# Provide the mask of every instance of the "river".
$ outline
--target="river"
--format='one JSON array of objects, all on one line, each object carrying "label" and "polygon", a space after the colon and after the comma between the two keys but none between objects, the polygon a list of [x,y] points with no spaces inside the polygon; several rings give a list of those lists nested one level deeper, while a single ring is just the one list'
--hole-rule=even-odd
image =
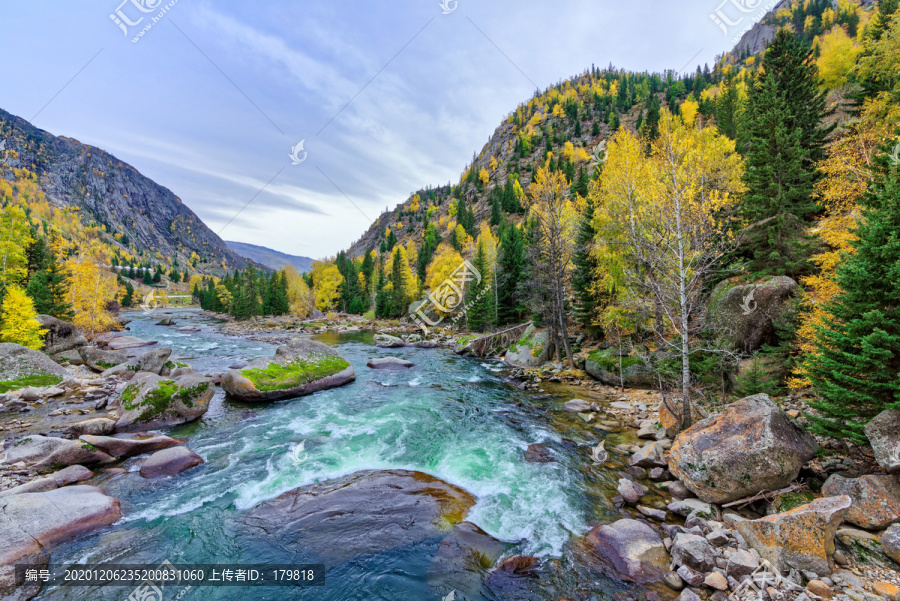
[{"label": "river", "polygon": [[[515,598],[547,600],[578,594],[578,599],[608,599],[622,586],[602,577],[578,560],[573,543],[595,524],[613,521],[621,515],[608,499],[614,493],[617,467],[591,465],[588,450],[604,435],[561,409],[574,393],[560,386],[550,398],[539,398],[504,382],[507,370],[501,363],[459,357],[444,349],[377,349],[371,333],[325,334],[316,338],[336,348],[355,368],[358,380],[347,386],[291,401],[247,406],[227,400],[219,390],[203,420],[174,429],[170,435],[188,438],[188,446],[203,457],[206,463],[174,478],[148,482],[137,474],[139,458],[125,463],[128,475],[101,476],[101,487],[122,500],[123,518],[113,527],[63,547],[53,555],[53,564],[86,563],[254,563],[261,559],[236,538],[237,523],[249,509],[288,490],[364,470],[404,469],[424,472],[468,491],[478,499],[466,519],[510,546],[508,554],[538,555],[552,569],[517,592]],[[188,601],[229,599],[378,600],[436,600],[445,598],[457,585],[435,579],[429,568],[439,540],[410,549],[394,549],[328,564],[323,586],[312,588],[195,588],[182,595]],[[154,324],[161,315],[135,315],[128,333],[173,347],[173,356],[205,373],[274,352],[274,345],[220,335],[210,319],[190,310],[171,311],[178,325],[198,325],[202,331],[188,334]],[[46,588],[38,599],[120,600],[129,597],[127,588]],[[416,363],[410,371],[379,371],[366,368],[368,358],[395,355]],[[549,463],[526,463],[522,454],[530,443],[543,443],[556,459]],[[485,589],[456,593],[455,600],[501,599]],[[290,453],[302,441],[306,453],[298,463]],[[625,440],[622,435],[609,434],[607,449]],[[266,561],[292,562],[290,558],[267,557]]]}]

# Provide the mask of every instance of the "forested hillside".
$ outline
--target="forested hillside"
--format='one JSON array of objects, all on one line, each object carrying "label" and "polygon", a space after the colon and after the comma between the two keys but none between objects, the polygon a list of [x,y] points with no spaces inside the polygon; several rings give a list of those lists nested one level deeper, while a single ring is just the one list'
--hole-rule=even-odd
[{"label": "forested hillside", "polygon": [[[900,119],[900,18],[895,0],[870,2],[783,1],[736,51],[686,73],[636,73],[596,66],[543,92],[512,111],[454,185],[422,189],[382,216],[349,250],[316,267],[305,280],[312,307],[404,319],[418,308],[440,306],[433,318],[454,316],[453,324],[480,333],[528,320],[547,330],[548,355],[575,364],[582,349],[614,371],[625,364],[646,364],[663,387],[682,393],[816,391],[820,428],[857,433],[866,419],[897,400],[900,315],[896,315],[898,260],[893,232],[897,231],[897,124]],[[450,307],[438,304],[444,282],[466,260],[481,274]]]}]

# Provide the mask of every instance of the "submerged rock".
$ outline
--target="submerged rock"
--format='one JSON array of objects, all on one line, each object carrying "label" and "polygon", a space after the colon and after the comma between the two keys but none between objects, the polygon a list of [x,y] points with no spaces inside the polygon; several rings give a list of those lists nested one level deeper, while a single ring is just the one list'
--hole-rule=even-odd
[{"label": "submerged rock", "polygon": [[834,536],[853,503],[849,496],[821,498],[790,511],[755,520],[737,521],[734,527],[756,551],[782,574],[794,569],[813,572],[820,575],[831,574],[829,559],[834,552]]},{"label": "submerged rock", "polygon": [[339,563],[360,555],[380,552],[421,542],[446,533],[456,524],[461,523],[476,500],[472,495],[461,489],[423,473],[401,470],[385,471],[363,471],[336,479],[306,486],[287,492],[250,510],[243,519],[242,533],[251,540],[243,544],[258,553],[269,552],[303,554],[315,553],[318,559]]},{"label": "submerged rock", "polygon": [[532,463],[546,463],[553,462],[554,459],[549,449],[543,445],[538,443],[532,443],[527,448],[524,454],[525,460]]},{"label": "submerged rock", "polygon": [[259,402],[295,398],[319,391],[344,385],[355,380],[355,372],[351,364],[344,359],[333,349],[321,343],[307,339],[295,338],[285,345],[278,348],[274,357],[256,359],[240,370],[231,370],[222,377],[221,386],[229,396],[244,402]]},{"label": "submerged rock", "polygon": [[51,386],[59,384],[70,377],[68,371],[59,365],[44,353],[13,343],[1,343],[0,348],[0,394],[30,386]]},{"label": "submerged rock", "polygon": [[669,570],[670,558],[660,537],[651,527],[644,523],[633,519],[623,519],[611,524],[596,527],[588,534],[587,541],[592,547],[595,555],[601,562],[609,576],[640,584],[662,580]]},{"label": "submerged rock", "polygon": [[818,445],[812,436],[793,422],[766,394],[760,394],[744,398],[729,405],[720,415],[702,420],[677,436],[669,455],[669,470],[702,500],[712,503],[725,503],[746,497],[764,490],[777,490],[784,487],[797,477],[800,469],[816,452]]},{"label": "submerged rock", "polygon": [[400,369],[400,370],[414,367],[415,364],[409,361],[396,357],[371,358],[366,365],[370,368],[383,370]]},{"label": "submerged rock", "polygon": [[117,402],[117,430],[122,431],[146,430],[183,424],[197,419],[206,413],[215,388],[211,379],[195,374],[190,374],[174,379],[167,379],[151,373],[141,372],[135,376],[121,394]]}]

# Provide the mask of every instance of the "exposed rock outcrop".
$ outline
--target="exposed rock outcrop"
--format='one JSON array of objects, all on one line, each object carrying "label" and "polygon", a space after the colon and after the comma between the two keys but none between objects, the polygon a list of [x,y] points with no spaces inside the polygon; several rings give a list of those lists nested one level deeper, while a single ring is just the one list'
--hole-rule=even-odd
[{"label": "exposed rock outcrop", "polygon": [[32,386],[49,386],[59,384],[70,377],[67,370],[59,365],[44,353],[13,343],[0,343],[0,393]]},{"label": "exposed rock outcrop", "polygon": [[775,331],[775,322],[787,309],[790,298],[798,288],[798,283],[789,277],[779,276],[760,284],[737,285],[727,280],[719,284],[711,294],[708,310],[710,328],[733,349],[748,354],[760,348],[764,343],[773,342]]}]

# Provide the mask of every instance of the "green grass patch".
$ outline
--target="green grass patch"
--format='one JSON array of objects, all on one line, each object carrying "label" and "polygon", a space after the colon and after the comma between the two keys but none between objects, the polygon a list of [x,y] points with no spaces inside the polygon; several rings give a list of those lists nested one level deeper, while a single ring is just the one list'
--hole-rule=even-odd
[{"label": "green grass patch", "polygon": [[314,361],[297,360],[283,364],[272,363],[266,369],[250,369],[241,371],[242,375],[250,380],[258,390],[264,392],[282,390],[297,387],[339,373],[351,365],[340,356],[326,355]]},{"label": "green grass patch", "polygon": [[4,393],[9,391],[31,386],[38,387],[50,386],[58,384],[64,379],[60,376],[52,374],[33,374],[10,380],[0,382],[0,393]]}]

